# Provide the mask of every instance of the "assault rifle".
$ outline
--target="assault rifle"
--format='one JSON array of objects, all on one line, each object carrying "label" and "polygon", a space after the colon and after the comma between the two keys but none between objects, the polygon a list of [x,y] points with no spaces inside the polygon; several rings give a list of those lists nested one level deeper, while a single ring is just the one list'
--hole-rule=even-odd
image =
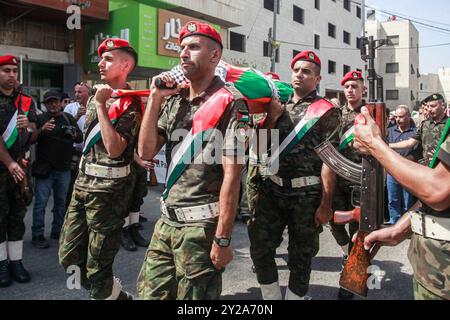
[{"label": "assault rifle", "polygon": [[[334,215],[334,223],[343,224],[353,221],[359,222],[359,229],[357,237],[341,276],[339,284],[342,288],[366,298],[368,292],[367,281],[369,277],[368,270],[370,263],[370,253],[364,249],[364,238],[372,231],[379,229],[382,225],[384,214],[384,168],[371,156],[363,156],[362,164],[355,164],[343,156],[327,141],[316,148],[316,152],[323,162],[327,164],[334,172],[345,179],[357,184],[356,189],[360,190],[360,199],[359,204],[354,210],[347,212],[336,211]],[[381,130],[383,137],[386,133],[386,108],[383,99],[383,78],[376,74],[374,63],[376,49],[385,44],[385,40],[374,40],[372,36],[362,38],[361,55],[363,60],[368,62],[369,102],[365,105]],[[352,192],[352,205],[355,205]],[[368,46],[368,54],[365,47]]]},{"label": "assault rifle", "polygon": [[[18,182],[21,197],[26,205],[27,206],[31,204],[33,196],[33,192],[30,183],[29,174],[28,176],[29,168],[28,170],[30,160],[29,159],[28,153],[25,147],[26,143],[25,139],[29,139],[29,134],[26,129],[19,129],[18,134],[19,144],[20,150],[17,162],[24,172],[25,174],[23,179]],[[19,89],[18,96],[18,103],[17,107],[18,115],[24,115],[22,104],[22,93]]]}]

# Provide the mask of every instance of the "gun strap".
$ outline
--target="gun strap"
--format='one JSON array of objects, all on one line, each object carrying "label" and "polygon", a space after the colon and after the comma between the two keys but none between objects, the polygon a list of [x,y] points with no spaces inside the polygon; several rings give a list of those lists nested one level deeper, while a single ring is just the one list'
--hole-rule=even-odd
[{"label": "gun strap", "polygon": [[429,165],[430,168],[434,168],[437,164],[437,157],[441,147],[447,136],[449,132],[450,128],[450,118],[449,118],[443,131],[443,133],[440,139],[435,152],[432,160]]}]

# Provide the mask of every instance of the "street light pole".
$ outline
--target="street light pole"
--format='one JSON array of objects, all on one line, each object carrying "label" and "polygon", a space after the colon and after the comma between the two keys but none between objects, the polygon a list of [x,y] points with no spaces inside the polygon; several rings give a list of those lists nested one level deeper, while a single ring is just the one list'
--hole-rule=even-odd
[{"label": "street light pole", "polygon": [[271,72],[275,72],[276,62],[276,52],[277,48],[276,41],[276,35],[277,17],[277,13],[279,5],[279,0],[274,0],[274,11],[273,24],[271,42],[270,46],[271,48]]}]

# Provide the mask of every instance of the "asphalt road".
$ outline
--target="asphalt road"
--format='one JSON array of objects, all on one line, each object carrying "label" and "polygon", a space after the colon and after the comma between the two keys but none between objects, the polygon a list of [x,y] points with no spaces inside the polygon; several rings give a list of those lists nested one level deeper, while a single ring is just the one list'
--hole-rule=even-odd
[{"label": "asphalt road", "polygon": [[[57,240],[49,240],[52,246],[47,249],[36,249],[31,245],[32,207],[30,205],[25,221],[27,229],[24,239],[24,265],[31,274],[32,282],[25,284],[14,283],[9,287],[0,289],[0,300],[14,300],[18,299],[33,300],[59,300],[88,299],[87,291],[80,289],[69,290],[66,285],[67,276],[58,263],[57,249],[58,245]],[[370,290],[367,299],[380,300],[408,300],[413,299],[412,286],[412,270],[406,256],[409,240],[396,247],[392,248],[382,248],[373,263],[378,268],[379,289]],[[222,300],[255,300],[262,299],[255,275],[251,270],[252,264],[249,253],[249,243],[246,227],[241,221],[237,221],[234,228],[232,245],[234,250],[234,258],[223,274],[223,283]],[[320,238],[320,251],[313,261],[309,295],[316,300],[337,300],[338,285],[341,257],[340,249],[328,229],[324,228]],[[121,248],[114,264],[114,273],[121,279],[125,289],[134,294],[136,281],[145,253],[145,248],[140,248],[135,252],[127,252]],[[149,221],[143,224],[145,229],[141,233],[149,239],[159,215],[159,197],[162,187],[151,187],[141,210]],[[279,272],[280,284],[284,293],[288,281],[289,271],[287,267],[287,231],[283,242],[277,253],[276,259]],[[51,210],[53,203],[50,198],[46,216],[46,237],[49,237],[51,222]]]}]

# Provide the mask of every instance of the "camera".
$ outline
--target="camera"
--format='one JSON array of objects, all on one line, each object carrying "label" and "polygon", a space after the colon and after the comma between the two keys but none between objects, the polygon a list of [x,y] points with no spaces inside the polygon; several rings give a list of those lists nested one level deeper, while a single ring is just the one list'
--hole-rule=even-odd
[{"label": "camera", "polygon": [[55,128],[55,132],[62,134],[63,137],[67,139],[75,139],[76,135],[76,129],[74,126],[68,125],[61,125],[56,127]]}]

